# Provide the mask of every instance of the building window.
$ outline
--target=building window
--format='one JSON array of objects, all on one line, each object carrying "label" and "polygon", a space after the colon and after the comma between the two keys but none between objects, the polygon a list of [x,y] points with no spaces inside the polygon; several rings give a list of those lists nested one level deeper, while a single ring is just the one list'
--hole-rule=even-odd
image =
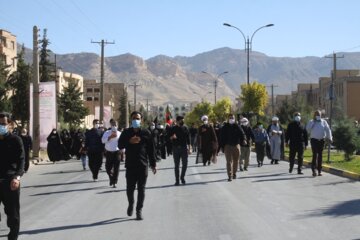
[{"label": "building window", "polygon": [[93,91],[93,89],[91,88],[87,88],[87,93],[92,93]]},{"label": "building window", "polygon": [[1,39],[1,45],[3,45],[6,49],[7,45],[6,38],[2,36]]},{"label": "building window", "polygon": [[86,101],[92,101],[92,97],[88,97],[87,96]]},{"label": "building window", "polygon": [[94,101],[99,101],[99,98],[98,97],[94,97]]},{"label": "building window", "polygon": [[13,58],[12,61],[12,65],[14,69],[16,65],[16,58]]},{"label": "building window", "polygon": [[94,88],[94,92],[97,93],[101,92],[100,91],[100,89],[98,88]]},{"label": "building window", "polygon": [[14,49],[15,51],[15,42],[13,41],[11,41],[13,51]]}]

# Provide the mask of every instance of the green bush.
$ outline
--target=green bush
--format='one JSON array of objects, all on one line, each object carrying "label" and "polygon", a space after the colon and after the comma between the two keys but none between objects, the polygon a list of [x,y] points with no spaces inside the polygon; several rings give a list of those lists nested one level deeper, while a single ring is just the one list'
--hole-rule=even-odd
[{"label": "green bush", "polygon": [[333,132],[334,146],[339,150],[345,151],[344,152],[344,156],[346,161],[352,160],[351,159],[351,157],[358,148],[359,150],[360,144],[360,140],[358,135],[357,134],[357,130],[354,125],[352,121],[348,119],[344,119],[338,122],[337,123],[335,129]]}]

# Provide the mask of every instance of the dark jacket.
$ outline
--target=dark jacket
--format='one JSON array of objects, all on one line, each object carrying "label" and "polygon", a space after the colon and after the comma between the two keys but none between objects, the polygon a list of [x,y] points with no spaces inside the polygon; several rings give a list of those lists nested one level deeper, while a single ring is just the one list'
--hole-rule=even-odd
[{"label": "dark jacket", "polygon": [[181,126],[176,125],[171,128],[169,132],[170,136],[170,137],[174,135],[175,134],[177,138],[172,140],[173,147],[174,146],[181,146],[185,147],[188,145],[190,145],[190,133],[188,129],[185,125]]},{"label": "dark jacket", "polygon": [[223,127],[220,130],[220,147],[222,148],[226,145],[230,145],[235,146],[238,144],[243,143],[245,139],[245,134],[241,127],[239,125],[235,124],[225,123]]},{"label": "dark jacket", "polygon": [[[128,168],[146,167],[150,164],[151,167],[156,167],[155,147],[154,142],[148,129],[141,129],[137,132],[134,131],[134,128],[129,128],[124,130],[120,136],[118,144],[119,149],[125,149],[126,158],[125,163],[125,167]],[[133,136],[137,136],[141,138],[140,143],[136,144],[130,144],[130,140]]]},{"label": "dark jacket", "polygon": [[302,124],[299,122],[293,121],[289,123],[287,129],[285,136],[285,142],[288,143],[290,142],[289,146],[305,146],[305,148],[308,144],[308,134],[303,124]]},{"label": "dark jacket", "polygon": [[104,150],[104,145],[101,140],[102,136],[102,131],[98,129],[92,128],[92,129],[85,133],[85,147],[86,147],[88,152],[103,152]]},{"label": "dark jacket", "polygon": [[22,134],[20,137],[22,140],[25,152],[29,152],[32,148],[32,140],[31,136],[27,135],[23,136]]},{"label": "dark jacket", "polygon": [[254,134],[252,128],[249,126],[245,126],[241,125],[241,128],[244,132],[245,136],[246,144],[242,143],[239,144],[243,147],[250,147],[252,142],[256,141],[255,140]]},{"label": "dark jacket", "polygon": [[1,155],[0,160],[0,180],[16,178],[14,177],[18,176],[22,176],[24,172],[25,158],[24,150],[22,141],[20,137],[13,134],[9,133],[4,136],[4,138],[0,140],[0,151]]}]

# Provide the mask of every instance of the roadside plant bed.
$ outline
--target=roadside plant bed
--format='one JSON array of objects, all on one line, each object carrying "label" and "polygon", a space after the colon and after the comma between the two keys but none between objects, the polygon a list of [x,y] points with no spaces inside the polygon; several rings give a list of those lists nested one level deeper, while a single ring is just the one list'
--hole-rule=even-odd
[{"label": "roadside plant bed", "polygon": [[[360,156],[358,155],[354,155],[352,156],[350,161],[345,161],[344,153],[332,150],[331,149],[330,158],[330,163],[327,162],[328,153],[327,149],[324,149],[323,154],[323,165],[327,165],[327,166],[336,168],[342,170],[349,171],[355,173],[360,174]],[[311,162],[312,158],[312,154],[311,149],[307,148],[304,153],[304,160],[310,162]],[[289,155],[289,149],[285,147],[285,155],[287,159]]]}]

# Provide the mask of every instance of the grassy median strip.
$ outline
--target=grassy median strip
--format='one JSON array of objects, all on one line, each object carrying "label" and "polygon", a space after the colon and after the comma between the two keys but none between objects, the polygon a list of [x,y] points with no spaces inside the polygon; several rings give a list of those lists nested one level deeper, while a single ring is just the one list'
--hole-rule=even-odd
[{"label": "grassy median strip", "polygon": [[[351,161],[345,161],[344,158],[344,154],[343,152],[339,152],[335,150],[331,150],[330,155],[330,163],[327,162],[328,156],[328,152],[326,148],[323,153],[323,165],[327,165],[327,166],[336,168],[342,170],[349,171],[355,173],[360,174],[360,155],[353,155]],[[312,159],[312,155],[311,148],[310,150],[309,148],[305,150],[304,155],[304,160],[310,161],[310,163]],[[285,152],[286,157],[290,156],[289,155],[289,149],[287,148],[286,147]]]}]

